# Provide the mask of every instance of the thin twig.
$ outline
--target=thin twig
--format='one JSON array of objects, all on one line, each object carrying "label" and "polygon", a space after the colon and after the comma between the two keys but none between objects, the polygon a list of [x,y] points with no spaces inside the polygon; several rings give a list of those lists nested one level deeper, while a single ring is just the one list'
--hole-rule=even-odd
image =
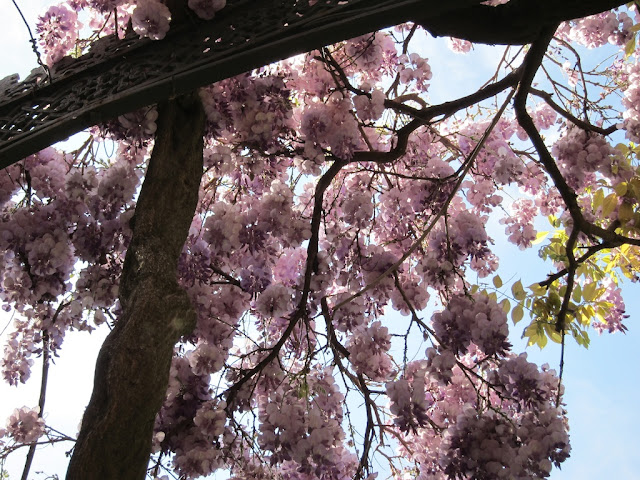
[{"label": "thin twig", "polygon": [[16,0],[12,0],[14,5],[22,19],[28,31],[30,38],[30,42],[32,45],[32,49],[35,54],[37,58],[37,62],[46,72],[49,83],[51,83],[52,79],[50,70],[48,66],[43,62],[39,51],[37,47],[37,43],[33,35],[30,27],[23,13],[20,8],[16,2]]},{"label": "thin twig", "polygon": [[550,93],[530,87],[529,92],[541,98],[556,112],[580,128],[587,131],[592,131],[606,136],[611,134],[618,130],[618,128],[615,124],[605,128],[590,124],[589,122],[581,120],[570,113],[563,108],[552,99],[552,95]]},{"label": "thin twig", "polygon": [[559,371],[557,392],[556,401],[556,408],[560,407],[561,393],[562,383],[564,367],[565,343],[565,331],[564,328],[561,332],[561,351]]},{"label": "thin twig", "polygon": [[277,358],[281,349],[293,332],[299,320],[307,316],[307,303],[311,290],[311,283],[312,275],[317,271],[317,258],[319,246],[320,226],[322,219],[324,193],[333,180],[347,163],[342,160],[336,160],[320,179],[317,185],[314,200],[314,208],[312,216],[311,229],[312,234],[307,247],[307,256],[302,294],[296,308],[289,318],[289,324],[275,345],[268,348],[269,352],[259,363],[249,370],[225,392],[227,403],[227,411],[231,413],[233,406],[233,401],[243,385],[249,381],[254,375],[258,374],[270,363]]},{"label": "thin twig", "polygon": [[[43,356],[42,354],[43,363],[40,394],[38,404],[40,409],[38,415],[41,419],[43,414],[45,404],[49,367],[49,335],[46,329],[43,332],[42,340],[43,348]],[[28,480],[29,471],[34,457],[35,456],[36,444],[32,443],[29,447],[25,461],[21,480]]]},{"label": "thin twig", "polygon": [[420,246],[430,233],[437,223],[447,210],[450,203],[458,191],[463,181],[478,155],[482,149],[493,129],[497,124],[503,113],[514,95],[515,90],[512,90],[509,94],[487,129],[466,160],[466,165],[449,196],[442,206],[436,214],[433,220],[420,236],[402,256],[402,257],[370,283],[360,290],[337,304],[333,308],[334,312],[340,308],[354,300],[373,288],[381,281],[389,275],[396,271],[399,266]]},{"label": "thin twig", "polygon": [[[38,415],[41,419],[43,416],[46,398],[50,360],[49,333],[47,329],[43,329],[42,336],[42,342],[43,348],[42,352],[43,363],[41,383],[38,406],[39,406],[39,411]],[[36,443],[32,443],[29,448],[26,458],[21,480],[28,480],[29,471],[34,457],[37,444]],[[52,317],[51,323],[54,324],[62,310],[70,304],[69,302],[61,302]]]}]

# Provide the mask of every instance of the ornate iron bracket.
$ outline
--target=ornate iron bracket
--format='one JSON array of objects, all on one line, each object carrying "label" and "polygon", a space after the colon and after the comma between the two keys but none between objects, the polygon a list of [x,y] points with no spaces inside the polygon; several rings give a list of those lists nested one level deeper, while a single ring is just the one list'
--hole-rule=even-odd
[{"label": "ornate iron bracket", "polygon": [[98,40],[87,54],[75,59],[67,57],[54,66],[50,84],[43,69],[35,69],[25,81],[19,83],[17,74],[0,80],[0,168],[4,168],[27,156],[88,127],[150,104],[303,52],[407,21],[419,14],[421,18],[437,16],[460,7],[477,4],[480,0],[454,0],[447,2],[429,2],[425,0],[321,0],[310,7],[308,0],[230,0],[225,8],[210,22],[194,21],[175,29],[162,41],[139,40],[134,34],[122,40],[110,35]]}]

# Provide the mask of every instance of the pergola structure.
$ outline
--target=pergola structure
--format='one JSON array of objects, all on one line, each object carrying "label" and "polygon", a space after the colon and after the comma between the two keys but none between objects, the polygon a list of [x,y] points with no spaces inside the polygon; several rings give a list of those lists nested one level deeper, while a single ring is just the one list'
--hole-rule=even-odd
[{"label": "pergola structure", "polygon": [[572,18],[581,17],[623,5],[625,0],[512,0],[504,5],[488,6],[479,0],[312,0],[228,0],[227,5],[210,22],[192,19],[171,28],[166,38],[160,41],[141,40],[132,32],[122,40],[113,35],[95,41],[88,53],[77,58],[65,57],[51,69],[51,76],[42,68],[36,68],[22,83],[16,74],[0,80],[0,170],[83,129],[137,109],[279,60],[333,43],[408,21],[418,22],[434,35],[448,35],[476,42],[496,44],[526,44],[536,39],[544,27]]},{"label": "pergola structure", "polygon": [[[227,5],[211,22],[194,20],[171,30],[165,39],[158,41],[138,38],[133,32],[121,40],[114,35],[99,39],[86,54],[78,58],[66,57],[53,67],[50,78],[42,67],[35,69],[28,78],[20,83],[17,73],[0,80],[0,169],[8,166],[23,158],[88,127],[162,100],[312,49],[406,21],[420,8],[424,8],[425,0],[322,0],[310,7],[308,0],[289,1],[277,0],[229,0]],[[447,2],[434,2],[433,14],[447,9]],[[478,2],[464,0],[468,4]]]}]

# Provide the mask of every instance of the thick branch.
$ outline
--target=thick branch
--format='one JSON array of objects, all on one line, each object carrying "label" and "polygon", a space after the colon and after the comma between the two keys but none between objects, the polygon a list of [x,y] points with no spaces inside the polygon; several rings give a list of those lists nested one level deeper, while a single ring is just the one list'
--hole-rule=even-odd
[{"label": "thick branch", "polygon": [[314,199],[314,207],[311,224],[311,237],[308,245],[304,281],[301,297],[295,310],[289,318],[289,324],[275,345],[269,348],[269,354],[256,365],[248,371],[226,391],[227,409],[232,409],[234,400],[236,396],[245,383],[261,372],[266,366],[276,359],[281,349],[292,333],[296,325],[307,313],[307,302],[310,292],[312,275],[317,269],[317,258],[319,243],[320,226],[322,218],[324,193],[338,173],[347,163],[341,160],[336,160],[318,182]]},{"label": "thick branch", "polygon": [[[621,246],[623,242],[617,243],[602,242],[602,243],[594,245],[588,248],[585,254],[576,259],[576,263],[579,265],[587,261],[591,257],[602,250],[607,249],[615,248]],[[555,273],[548,275],[547,279],[538,283],[542,287],[549,287],[552,283],[566,275],[570,272],[567,268],[563,268]]]},{"label": "thick branch", "polygon": [[543,141],[531,117],[526,110],[526,101],[535,75],[542,61],[557,26],[553,25],[541,33],[540,38],[533,43],[530,50],[525,57],[523,75],[520,87],[514,101],[514,106],[518,122],[529,136],[535,147],[546,170],[552,178],[562,197],[573,219],[573,227],[566,245],[566,251],[568,262],[567,270],[568,274],[566,290],[556,322],[556,331],[563,332],[566,326],[566,316],[568,312],[570,299],[574,288],[575,273],[577,266],[576,260],[573,252],[585,221],[578,203],[576,194],[568,185]]},{"label": "thick branch", "polygon": [[[440,116],[448,117],[465,108],[469,107],[494,96],[518,84],[521,71],[517,69],[500,80],[476,91],[472,94],[447,102],[418,110],[406,105],[400,110],[415,117],[413,120],[398,130],[395,145],[389,152],[373,151],[364,151],[354,152],[353,162],[365,162],[388,163],[396,160],[406,153],[410,135],[421,126],[431,123],[434,119]],[[388,108],[396,108],[399,104],[390,100],[386,100],[384,105]]]},{"label": "thick branch", "polygon": [[552,179],[571,215],[575,222],[581,222],[583,216],[577,201],[576,193],[570,188],[538,131],[531,117],[526,110],[526,102],[533,79],[543,59],[556,27],[555,25],[546,30],[538,41],[533,44],[524,61],[524,67],[521,84],[514,100],[514,108],[518,122],[531,140],[545,169]]},{"label": "thick branch", "polygon": [[567,0],[559,2],[555,0],[512,0],[507,3],[496,7],[484,5],[465,6],[447,11],[440,15],[432,16],[427,13],[416,16],[415,21],[420,24],[434,36],[450,36],[479,43],[492,44],[526,44],[534,42],[547,29],[564,21],[591,15],[624,5],[626,1],[616,0]]},{"label": "thick branch", "polygon": [[84,415],[80,432],[67,475],[67,480],[144,480],[149,457],[154,422],[165,396],[174,345],[182,335],[189,333],[195,325],[196,316],[185,291],[179,287],[176,278],[177,263],[197,205],[199,185],[203,169],[202,156],[205,112],[197,95],[193,94],[160,104],[156,142],[136,208],[132,239],[126,255],[120,287],[119,298],[124,312],[103,345],[97,361],[93,394]]}]

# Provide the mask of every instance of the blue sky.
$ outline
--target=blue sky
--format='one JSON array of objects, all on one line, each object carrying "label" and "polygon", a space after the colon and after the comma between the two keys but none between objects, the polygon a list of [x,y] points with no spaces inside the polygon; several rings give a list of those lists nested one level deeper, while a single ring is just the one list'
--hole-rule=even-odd
[{"label": "blue sky", "polygon": [[[566,391],[565,400],[569,414],[572,438],[572,455],[561,470],[555,470],[551,478],[555,480],[640,479],[640,443],[637,436],[640,431],[640,414],[638,410],[640,392],[640,285],[628,284],[625,288],[629,333],[598,336],[594,331],[590,349],[586,350],[569,341],[566,348],[564,378]],[[100,334],[72,333],[65,341],[65,351],[52,368],[46,409],[48,423],[70,434],[75,434],[81,413],[89,398],[95,359],[102,338]],[[489,77],[501,51],[479,46],[472,57],[452,54],[441,41],[425,43],[425,54],[429,59],[433,74],[431,95],[435,102],[450,99],[459,95],[471,93]],[[10,0],[0,2],[0,35],[3,47],[0,51],[0,78],[17,71],[23,77],[36,65],[25,28]],[[496,251],[501,259],[500,275],[504,281],[522,279],[524,286],[543,279],[552,269],[538,258],[535,250],[524,253],[501,240],[503,228],[496,223],[495,233],[490,233],[497,241]],[[37,404],[40,366],[36,363],[30,384],[15,389],[0,383],[0,425],[4,422],[14,407]],[[67,445],[53,451],[38,453],[30,478],[38,479],[47,477],[37,471],[63,474],[68,460],[63,453],[71,446]],[[541,352],[535,347],[527,350],[531,360],[558,368],[560,349],[555,345],[550,345]],[[36,16],[52,0],[23,0],[19,2],[33,29]],[[20,476],[24,455],[14,454],[7,465],[13,479]],[[524,343],[517,344],[522,324],[512,328],[515,351],[523,351]],[[0,318],[1,333],[9,319]],[[1,346],[6,342],[6,333],[0,336]]]}]

